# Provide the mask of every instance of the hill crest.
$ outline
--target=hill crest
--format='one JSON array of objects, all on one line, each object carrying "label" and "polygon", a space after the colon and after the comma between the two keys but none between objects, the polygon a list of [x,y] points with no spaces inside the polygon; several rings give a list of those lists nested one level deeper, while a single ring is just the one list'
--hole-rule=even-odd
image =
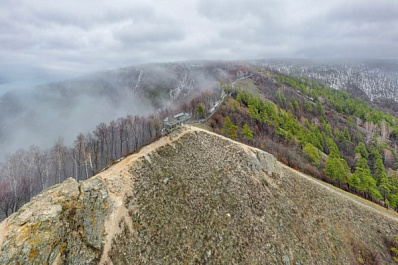
[{"label": "hill crest", "polygon": [[185,263],[220,262],[258,264],[264,263],[285,264],[305,264],[317,262],[321,264],[356,264],[360,259],[367,264],[384,264],[392,261],[389,250],[393,236],[398,233],[397,214],[311,178],[281,164],[271,154],[194,127],[184,127],[182,132],[172,137],[165,137],[143,148],[137,153],[125,158],[105,171],[85,181],[79,183],[72,179],[48,189],[36,197],[0,225],[0,263],[5,264],[44,264],[82,263],[123,264],[144,262],[155,263]]}]

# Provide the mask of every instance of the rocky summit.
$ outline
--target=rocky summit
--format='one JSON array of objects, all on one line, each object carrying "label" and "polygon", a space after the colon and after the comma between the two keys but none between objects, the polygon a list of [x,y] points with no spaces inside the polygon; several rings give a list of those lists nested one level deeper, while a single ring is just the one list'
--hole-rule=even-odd
[{"label": "rocky summit", "polygon": [[262,151],[194,127],[185,127],[172,137],[164,137],[86,181],[79,182],[69,179],[44,191],[0,224],[0,264],[245,264],[390,264],[394,262],[390,249],[398,232],[398,215],[377,205],[323,183],[311,177],[282,165],[271,155]]}]

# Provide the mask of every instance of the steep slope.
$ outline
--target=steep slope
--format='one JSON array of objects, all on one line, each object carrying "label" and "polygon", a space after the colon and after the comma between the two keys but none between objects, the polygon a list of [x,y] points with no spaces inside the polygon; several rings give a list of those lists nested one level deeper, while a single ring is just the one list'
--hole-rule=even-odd
[{"label": "steep slope", "polygon": [[166,137],[144,148],[138,153],[130,156],[100,174],[80,183],[70,179],[45,191],[0,224],[0,264],[135,264],[142,263],[157,264],[210,263],[238,264],[386,264],[393,263],[389,250],[394,235],[398,233],[398,218],[397,214],[306,176],[279,163],[272,155],[197,128],[185,128],[183,132],[170,138]]}]

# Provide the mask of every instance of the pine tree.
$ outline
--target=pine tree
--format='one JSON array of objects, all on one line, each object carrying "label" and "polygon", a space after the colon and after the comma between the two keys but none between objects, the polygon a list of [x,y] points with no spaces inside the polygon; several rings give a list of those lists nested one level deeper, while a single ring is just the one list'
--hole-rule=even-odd
[{"label": "pine tree", "polygon": [[282,105],[282,106],[286,106],[287,101],[286,98],[282,92],[278,92],[276,93],[279,101]]},{"label": "pine tree", "polygon": [[316,103],[316,109],[319,115],[323,115],[324,114],[324,110],[322,106],[319,101]]},{"label": "pine tree", "polygon": [[197,111],[201,119],[202,117],[203,119],[205,112],[201,104],[202,103],[198,103],[197,107]]},{"label": "pine tree", "polygon": [[309,112],[312,112],[312,108],[311,104],[307,101],[305,101],[304,105],[306,110]]},{"label": "pine tree", "polygon": [[229,117],[226,117],[225,120],[222,130],[222,133],[224,133],[230,136],[230,138],[235,139],[237,136],[237,132],[239,128],[238,126],[233,125]]},{"label": "pine tree", "polygon": [[259,120],[259,115],[258,110],[254,105],[250,104],[248,105],[249,113],[250,117],[254,119]]},{"label": "pine tree", "polygon": [[363,136],[361,132],[359,130],[357,133],[357,137],[359,141],[362,141],[363,140]]},{"label": "pine tree", "polygon": [[375,166],[375,179],[376,179],[378,184],[380,184],[381,180],[386,179],[387,177],[386,170],[385,172],[385,167],[382,160],[381,156],[377,158],[376,157]]},{"label": "pine tree", "polygon": [[350,168],[349,168],[347,163],[344,159],[340,158],[329,158],[326,163],[324,171],[327,176],[331,178],[335,179],[342,183],[347,183],[348,179],[348,173],[350,172]]},{"label": "pine tree", "polygon": [[[396,262],[398,263],[398,249],[397,249],[394,247],[393,247],[390,249],[394,252],[395,256],[396,257],[393,257]],[[395,241],[397,245],[398,243],[398,236],[395,236]]]},{"label": "pine tree", "polygon": [[319,166],[320,164],[320,157],[318,149],[310,143],[307,143],[304,148],[303,150],[304,152],[310,160],[313,165]]},{"label": "pine tree", "polygon": [[365,144],[363,142],[359,142],[356,148],[355,149],[355,153],[358,153],[362,155],[360,156],[367,159],[369,155],[366,148]]},{"label": "pine tree", "polygon": [[327,138],[327,144],[329,151],[329,157],[334,158],[340,158],[340,153],[338,148],[336,144],[333,140],[332,138]]},{"label": "pine tree", "polygon": [[233,125],[229,117],[227,116],[225,119],[225,121],[223,125],[222,132],[223,133],[227,133],[229,132],[229,128]]},{"label": "pine tree", "polygon": [[348,131],[347,127],[345,127],[344,130],[344,141],[349,142],[351,142],[351,137]]},{"label": "pine tree", "polygon": [[251,130],[250,129],[246,123],[243,127],[242,132],[242,134],[246,140],[252,140],[253,138],[253,134]]},{"label": "pine tree", "polygon": [[388,202],[387,198],[389,198],[391,194],[391,188],[390,190],[391,185],[388,183],[388,179],[386,177],[382,177],[384,178],[381,178],[380,183],[378,187],[379,192],[382,194],[384,201]]},{"label": "pine tree", "polygon": [[300,111],[300,109],[298,101],[297,101],[295,98],[293,103],[296,111]]}]

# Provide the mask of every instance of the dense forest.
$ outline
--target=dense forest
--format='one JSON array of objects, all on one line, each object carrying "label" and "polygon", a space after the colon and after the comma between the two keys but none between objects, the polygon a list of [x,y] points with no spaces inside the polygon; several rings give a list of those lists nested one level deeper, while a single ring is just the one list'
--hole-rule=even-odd
[{"label": "dense forest", "polygon": [[[312,80],[294,78],[270,72],[263,69],[257,69],[258,73],[252,78],[251,83],[241,84],[243,89],[238,89],[234,95],[209,122],[209,126],[218,132],[274,154],[279,160],[292,167],[367,198],[396,209],[398,205],[398,160],[396,151],[398,142],[398,118],[376,109],[363,100],[352,97],[349,93],[332,89]],[[250,86],[253,91],[253,83],[257,89],[253,92],[247,91]],[[226,86],[227,91],[232,88]]]}]

